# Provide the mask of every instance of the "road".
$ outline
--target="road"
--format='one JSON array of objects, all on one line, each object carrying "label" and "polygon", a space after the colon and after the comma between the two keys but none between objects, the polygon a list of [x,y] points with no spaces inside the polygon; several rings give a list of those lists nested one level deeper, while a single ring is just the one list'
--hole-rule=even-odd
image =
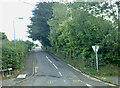
[{"label": "road", "polygon": [[[84,74],[80,72],[75,70],[73,67],[61,60],[55,56],[45,51],[39,50],[41,49],[36,49],[35,51],[34,49],[34,54],[33,54],[35,58],[33,58],[34,60],[34,75],[27,80],[24,81],[16,85],[19,86],[89,86],[87,87],[96,86],[110,86],[104,82],[102,82],[93,78],[89,77],[89,76]],[[32,71],[32,68],[31,69]]]}]

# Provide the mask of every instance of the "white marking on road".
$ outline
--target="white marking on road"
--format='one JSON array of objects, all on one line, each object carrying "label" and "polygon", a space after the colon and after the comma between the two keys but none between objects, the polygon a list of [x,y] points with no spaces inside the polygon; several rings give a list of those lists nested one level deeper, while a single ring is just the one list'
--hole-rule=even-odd
[{"label": "white marking on road", "polygon": [[25,78],[26,76],[26,74],[20,74],[16,77],[19,78]]},{"label": "white marking on road", "polygon": [[52,63],[52,62],[47,56],[45,57],[49,60],[48,61]]},{"label": "white marking on road", "polygon": [[46,58],[48,59],[47,55]]},{"label": "white marking on road", "polygon": [[47,60],[51,63],[53,62],[49,59]]},{"label": "white marking on road", "polygon": [[91,87],[93,85],[87,84],[85,84],[89,87]]},{"label": "white marking on road", "polygon": [[35,73],[37,73],[38,69],[38,67],[35,67]]},{"label": "white marking on road", "polygon": [[54,63],[53,66],[57,69],[58,69],[56,65]]},{"label": "white marking on road", "polygon": [[66,82],[66,80],[63,81]]},{"label": "white marking on road", "polygon": [[59,72],[60,76],[62,76],[61,72]]},{"label": "white marking on road", "polygon": [[46,57],[50,63],[52,63],[55,68],[58,69],[58,67],[53,63],[52,62],[47,56]]}]

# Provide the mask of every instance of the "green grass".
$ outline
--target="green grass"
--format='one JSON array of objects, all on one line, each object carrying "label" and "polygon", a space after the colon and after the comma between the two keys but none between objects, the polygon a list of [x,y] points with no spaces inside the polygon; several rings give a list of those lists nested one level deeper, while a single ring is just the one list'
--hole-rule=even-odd
[{"label": "green grass", "polygon": [[72,59],[68,57],[64,57],[64,55],[59,54],[61,53],[54,52],[51,50],[49,51],[64,61],[70,64],[76,68],[82,71],[83,72],[84,72],[91,75],[102,76],[118,76],[118,67],[110,64],[105,65],[107,66],[99,67],[99,72],[97,72],[95,68],[87,67],[85,67],[85,64],[83,60],[79,58],[80,59]]}]

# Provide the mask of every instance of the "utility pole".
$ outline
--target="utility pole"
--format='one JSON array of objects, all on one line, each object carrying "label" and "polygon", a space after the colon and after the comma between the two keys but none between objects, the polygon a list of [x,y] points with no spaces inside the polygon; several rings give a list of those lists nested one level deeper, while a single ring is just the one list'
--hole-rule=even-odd
[{"label": "utility pole", "polygon": [[16,48],[16,41],[15,36],[16,38],[15,33],[15,21],[13,19],[13,24],[14,36],[14,44]]},{"label": "utility pole", "polygon": [[[14,44],[16,48],[16,36],[15,25],[15,19],[13,20],[13,24],[14,36]],[[19,19],[25,19],[22,17],[18,17],[20,18],[16,18]]]}]

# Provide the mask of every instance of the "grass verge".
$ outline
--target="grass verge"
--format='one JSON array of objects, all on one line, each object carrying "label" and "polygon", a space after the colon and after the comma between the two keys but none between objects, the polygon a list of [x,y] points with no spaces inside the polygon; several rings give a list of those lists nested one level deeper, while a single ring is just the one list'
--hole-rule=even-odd
[{"label": "grass verge", "polygon": [[119,69],[120,69],[120,68],[116,67],[118,66],[111,65],[113,64],[108,64],[104,66],[99,67],[99,72],[97,72],[95,68],[90,68],[92,67],[85,66],[85,64],[83,60],[79,58],[80,59],[72,59],[68,57],[64,57],[66,56],[59,54],[61,53],[56,52],[52,52],[50,49],[49,52],[50,52],[58,57],[64,61],[70,64],[76,68],[82,71],[83,72],[84,72],[90,75],[101,76],[118,76],[119,73],[118,70]]}]

